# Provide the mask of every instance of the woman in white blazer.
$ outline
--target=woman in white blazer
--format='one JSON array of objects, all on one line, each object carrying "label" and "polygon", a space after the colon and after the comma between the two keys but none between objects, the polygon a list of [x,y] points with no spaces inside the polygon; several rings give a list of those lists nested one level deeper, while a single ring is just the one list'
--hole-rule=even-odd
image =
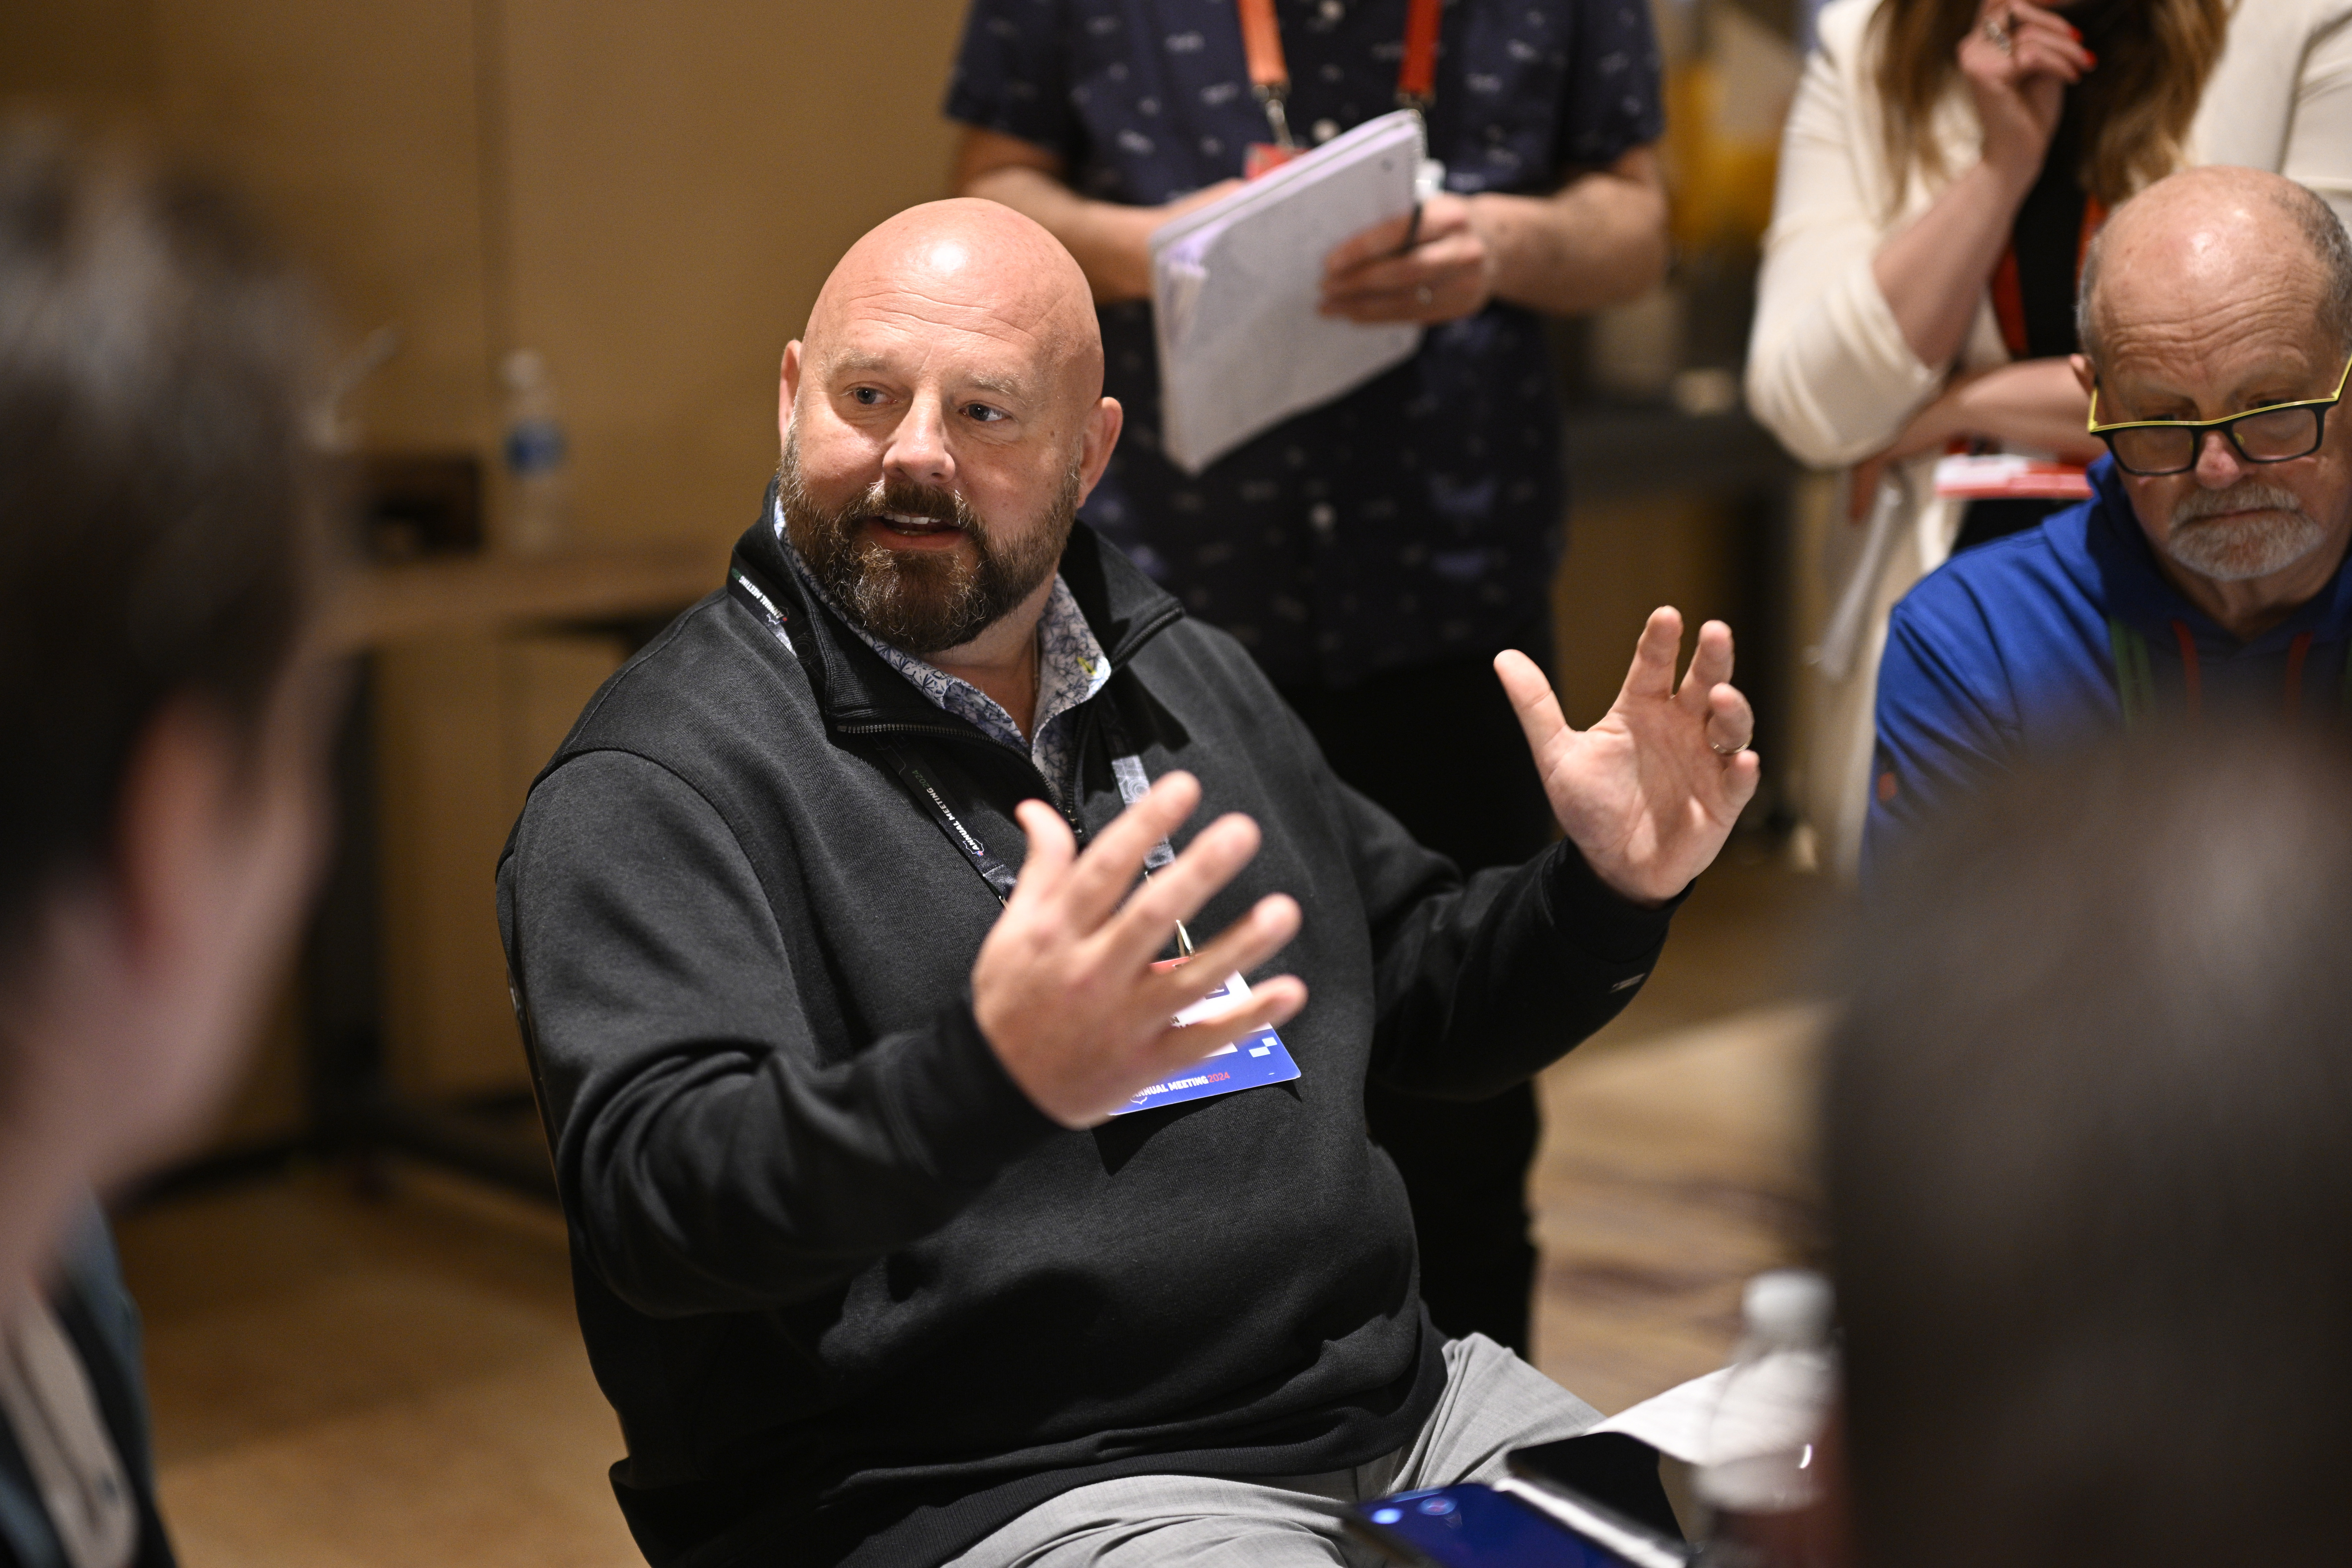
[{"label": "woman in white blazer", "polygon": [[[1994,284],[2058,123],[2065,92],[2101,68],[2072,22],[2096,4],[2049,11],[2020,0],[1981,0],[1957,47],[1956,70],[1915,72],[1915,79],[1944,79],[1932,102],[1905,121],[1882,92],[1879,50],[1894,34],[1916,49],[1954,0],[1831,0],[1787,123],[1746,372],[1749,406],[1797,458],[1817,468],[1849,469],[1852,526],[1832,525],[1832,615],[1819,643],[1801,801],[1828,861],[1850,872],[1858,847],[1870,773],[1876,668],[1892,604],[1951,552],[1964,509],[1933,496],[1933,465],[1954,438],[2086,461],[2100,449],[2082,434],[2086,405],[2062,357],[2021,360],[2014,283],[1997,310]],[[2273,169],[2307,184],[2352,219],[2352,0],[2155,0],[2129,2],[2168,14],[2181,75],[2204,78],[2189,126],[2168,147],[2155,111],[2091,179],[2120,189],[2090,192],[2086,226],[2131,188],[2183,163],[2222,163]],[[2202,26],[2224,35],[2218,61],[2188,44]],[[1889,114],[1910,130],[1890,148]]]}]

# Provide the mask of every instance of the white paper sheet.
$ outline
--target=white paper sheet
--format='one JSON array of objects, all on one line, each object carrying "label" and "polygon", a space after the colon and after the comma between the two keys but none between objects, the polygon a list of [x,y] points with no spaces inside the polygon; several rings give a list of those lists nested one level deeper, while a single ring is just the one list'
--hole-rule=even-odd
[{"label": "white paper sheet", "polygon": [[1678,1385],[1590,1429],[1593,1433],[1622,1433],[1694,1466],[1717,1465],[1793,1449],[1814,1439],[1833,1394],[1834,1366],[1829,1354],[1800,1350],[1769,1355],[1745,1372],[1752,1384],[1730,1409],[1723,1406],[1723,1390],[1734,1369],[1727,1368]]},{"label": "white paper sheet", "polygon": [[1374,224],[1410,214],[1424,149],[1420,117],[1401,110],[1371,121],[1154,233],[1151,243],[1155,326],[1160,369],[1163,452],[1190,474],[1290,416],[1330,401],[1411,356],[1423,329],[1411,324],[1360,325],[1315,312],[1325,256],[1340,241]]}]

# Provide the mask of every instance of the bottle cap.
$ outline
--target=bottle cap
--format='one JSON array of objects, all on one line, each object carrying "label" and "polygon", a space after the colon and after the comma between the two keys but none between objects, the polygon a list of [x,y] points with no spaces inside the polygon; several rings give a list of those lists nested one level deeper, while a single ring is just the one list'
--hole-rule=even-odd
[{"label": "bottle cap", "polygon": [[1758,1275],[1748,1282],[1743,1298],[1743,1316],[1748,1335],[1761,1348],[1809,1348],[1824,1343],[1829,1334],[1833,1301],[1830,1282],[1817,1272],[1801,1269],[1778,1269]]},{"label": "bottle cap", "polygon": [[517,349],[507,354],[502,366],[504,378],[509,389],[519,392],[534,388],[541,384],[545,378],[544,361],[535,350]]}]

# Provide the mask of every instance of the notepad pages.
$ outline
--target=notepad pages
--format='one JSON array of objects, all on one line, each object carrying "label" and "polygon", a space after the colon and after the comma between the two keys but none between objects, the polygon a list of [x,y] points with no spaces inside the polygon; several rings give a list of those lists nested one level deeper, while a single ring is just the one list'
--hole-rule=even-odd
[{"label": "notepad pages", "polygon": [[1293,415],[1335,399],[1412,355],[1423,331],[1412,324],[1363,325],[1316,313],[1325,258],[1339,242],[1374,224],[1411,213],[1425,142],[1420,117],[1402,110],[1370,121],[1222,199],[1161,226],[1151,240],[1156,336],[1160,373],[1163,452],[1178,468],[1195,475],[1230,450]]}]

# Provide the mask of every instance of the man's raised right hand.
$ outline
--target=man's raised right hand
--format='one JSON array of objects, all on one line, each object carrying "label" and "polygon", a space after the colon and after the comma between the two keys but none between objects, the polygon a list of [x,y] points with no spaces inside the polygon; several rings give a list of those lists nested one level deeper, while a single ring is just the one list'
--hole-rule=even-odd
[{"label": "man's raised right hand", "polygon": [[1184,964],[1163,972],[1151,968],[1180,919],[1188,921],[1255,855],[1261,837],[1254,821],[1234,813],[1202,829],[1174,863],[1136,886],[1147,853],[1191,816],[1202,793],[1192,774],[1171,773],[1105,829],[1082,855],[1061,816],[1042,801],[1024,802],[1015,813],[1027,837],[1027,855],[1013,895],[982,946],[972,972],[974,1011],[982,1033],[1014,1081],[1045,1115],[1071,1129],[1097,1125],[1141,1090],[1258,1028],[1283,1025],[1305,1005],[1307,988],[1297,977],[1281,976],[1181,1029],[1172,1024],[1174,1015],[1277,952],[1299,929],[1299,906],[1286,895],[1269,895]]}]

